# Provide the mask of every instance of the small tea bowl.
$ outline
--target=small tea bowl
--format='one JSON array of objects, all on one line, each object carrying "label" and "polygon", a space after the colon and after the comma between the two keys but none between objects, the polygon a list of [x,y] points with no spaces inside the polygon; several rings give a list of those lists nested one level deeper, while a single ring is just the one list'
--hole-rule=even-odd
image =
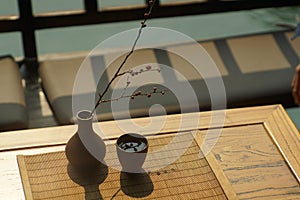
[{"label": "small tea bowl", "polygon": [[118,158],[122,167],[122,171],[124,172],[133,173],[142,173],[143,171],[142,167],[145,161],[148,150],[148,143],[147,139],[143,136],[139,134],[135,133],[129,133],[121,136],[117,139],[116,143],[116,147]]}]

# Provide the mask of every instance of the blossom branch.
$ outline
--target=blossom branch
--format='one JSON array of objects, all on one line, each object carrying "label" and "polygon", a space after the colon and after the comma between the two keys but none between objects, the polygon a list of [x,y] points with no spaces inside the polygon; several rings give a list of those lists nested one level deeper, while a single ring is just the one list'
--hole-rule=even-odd
[{"label": "blossom branch", "polygon": [[[116,78],[130,72],[126,72],[120,73],[120,72],[122,68],[128,59],[132,54],[134,51],[136,47],[136,45],[141,35],[142,31],[142,29],[146,27],[146,23],[148,19],[151,14],[152,10],[156,0],[149,0],[149,7],[150,5],[148,12],[144,13],[144,19],[141,23],[141,25],[138,31],[137,37],[136,38],[133,43],[133,45],[130,52],[128,53],[118,68],[113,77],[107,85],[102,93],[98,93],[98,97],[99,97],[91,113],[91,114],[95,112],[96,109],[101,103],[109,101],[110,100],[103,100],[104,95],[107,93],[109,88]],[[121,98],[125,98],[125,95],[124,97]],[[128,87],[128,86],[129,85],[125,86]]]},{"label": "blossom branch", "polygon": [[145,96],[149,98],[154,94],[158,94],[163,95],[165,94],[165,90],[158,90],[157,87],[153,87],[153,91],[144,93],[142,91],[138,91],[131,95],[124,95],[124,94],[117,98],[103,100],[102,99],[100,103],[105,103],[115,101],[117,101],[124,98],[129,98],[133,99],[138,96]]},{"label": "blossom branch", "polygon": [[140,71],[135,71],[131,70],[121,73],[120,73],[116,76],[122,76],[126,74],[130,74],[132,76],[138,75],[145,72],[155,71],[160,72],[160,70],[161,69],[157,68],[152,69],[152,68],[149,64],[144,71],[144,69],[140,69]]}]

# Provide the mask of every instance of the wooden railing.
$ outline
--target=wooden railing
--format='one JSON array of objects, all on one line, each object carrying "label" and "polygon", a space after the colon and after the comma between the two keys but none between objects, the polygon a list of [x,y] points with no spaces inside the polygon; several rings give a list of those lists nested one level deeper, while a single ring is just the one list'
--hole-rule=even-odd
[{"label": "wooden railing", "polygon": [[[80,11],[69,11],[56,13],[42,14],[34,14],[32,7],[31,0],[18,0],[19,16],[13,17],[2,17],[0,20],[0,32],[21,32],[24,55],[24,60],[22,61],[26,64],[28,72],[32,74],[37,74],[38,62],[38,56],[36,42],[35,31],[43,29],[51,28],[97,24],[136,20],[141,19],[148,5],[146,0],[144,5],[140,6],[134,6],[119,8],[118,9],[114,8],[102,10],[98,8],[97,0],[83,0],[84,6],[84,10]],[[300,0],[278,0],[274,1],[266,0],[246,0],[224,1],[219,0],[195,1],[190,1],[186,0],[181,3],[175,3],[163,4],[158,0],[157,0],[152,17],[153,18],[160,18],[176,16],[192,15],[243,10],[259,8],[276,7],[300,5]]]}]

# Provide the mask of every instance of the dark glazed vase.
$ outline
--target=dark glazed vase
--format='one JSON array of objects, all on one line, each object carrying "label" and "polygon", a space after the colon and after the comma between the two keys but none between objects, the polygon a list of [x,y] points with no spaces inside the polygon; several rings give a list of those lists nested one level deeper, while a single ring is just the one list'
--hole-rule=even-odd
[{"label": "dark glazed vase", "polygon": [[106,152],[106,148],[105,144],[101,138],[95,133],[93,129],[92,122],[93,116],[90,111],[83,110],[83,111],[78,112],[76,118],[77,118],[78,126],[77,132],[71,137],[66,146],[65,150],[66,156],[70,164],[77,169],[82,170],[88,170],[97,169],[99,166],[104,164],[104,159]]}]

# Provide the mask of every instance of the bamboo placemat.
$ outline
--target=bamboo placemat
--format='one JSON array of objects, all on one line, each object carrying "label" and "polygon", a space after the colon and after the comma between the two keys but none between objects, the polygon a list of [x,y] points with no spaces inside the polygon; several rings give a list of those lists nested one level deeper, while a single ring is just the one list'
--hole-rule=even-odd
[{"label": "bamboo placemat", "polygon": [[[125,199],[132,199],[136,198],[151,199],[227,199],[225,194],[221,186],[211,168],[205,158],[199,159],[199,153],[200,149],[194,138],[192,143],[183,155],[173,163],[161,169],[131,176],[110,167],[105,167],[89,178],[83,177],[74,170],[67,160],[64,152],[57,152],[34,155],[18,155],[18,162],[26,199]],[[173,136],[156,136],[149,139],[149,152],[159,149],[170,142]],[[187,135],[181,135],[182,139],[177,140],[176,148],[180,148],[180,142],[187,138]],[[107,146],[107,151],[110,155],[112,151],[115,147],[112,143]],[[157,162],[154,160],[146,160],[146,162]],[[172,157],[172,152],[168,152],[169,157]]]}]

